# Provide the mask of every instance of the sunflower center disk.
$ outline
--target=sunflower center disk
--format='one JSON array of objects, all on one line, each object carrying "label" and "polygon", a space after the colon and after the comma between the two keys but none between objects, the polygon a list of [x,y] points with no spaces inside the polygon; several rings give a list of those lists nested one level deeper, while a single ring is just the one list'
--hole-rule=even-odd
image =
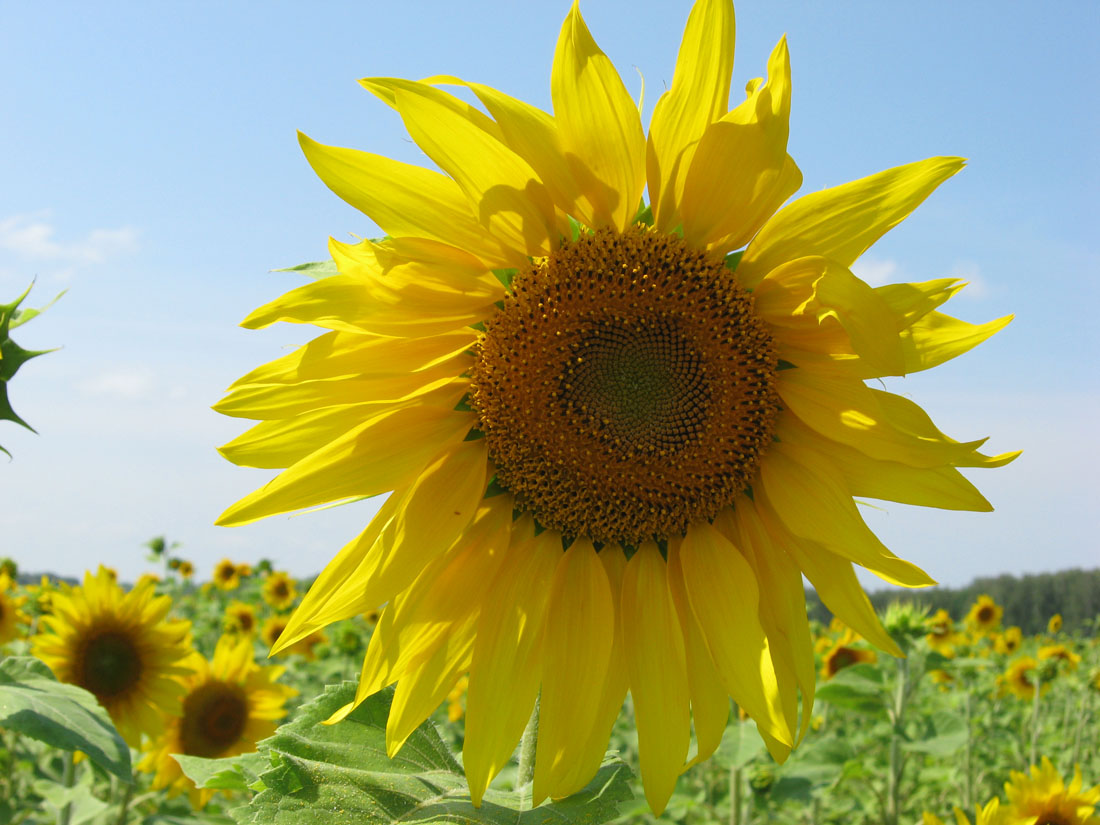
[{"label": "sunflower center disk", "polygon": [[79,656],[78,673],[78,684],[101,698],[112,698],[120,696],[136,688],[141,678],[142,666],[141,655],[131,637],[123,631],[107,631],[89,638]]},{"label": "sunflower center disk", "polygon": [[515,277],[502,310],[489,322],[478,345],[471,398],[497,470],[497,480],[542,526],[601,542],[633,543],[681,534],[693,520],[713,517],[752,482],[761,456],[771,438],[779,407],[774,388],[777,355],[765,325],[754,313],[751,299],[720,260],[689,248],[681,239],[638,227],[621,234],[604,228],[570,243]]},{"label": "sunflower center disk", "polygon": [[247,723],[249,712],[247,701],[238,688],[221,682],[212,682],[194,691],[185,699],[181,727],[181,738],[185,754],[211,758],[218,756],[239,740]]}]

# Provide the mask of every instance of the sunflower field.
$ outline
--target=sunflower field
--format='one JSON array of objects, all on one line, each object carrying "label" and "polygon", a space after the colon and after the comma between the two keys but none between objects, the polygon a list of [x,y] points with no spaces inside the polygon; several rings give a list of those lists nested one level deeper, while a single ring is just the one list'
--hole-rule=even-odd
[{"label": "sunflower field", "polygon": [[396,723],[392,688],[375,694],[334,725],[325,723],[352,699],[362,657],[380,618],[375,611],[336,623],[267,658],[307,585],[263,562],[254,567],[223,560],[204,583],[164,540],[154,540],[152,556],[164,562],[164,573],[124,587],[102,566],[75,586],[46,579],[20,587],[7,572],[0,574],[0,823],[85,823],[448,822],[909,823],[932,825],[961,814],[981,823],[1094,823],[1100,788],[1100,649],[1094,632],[1063,633],[1060,616],[1051,616],[1048,632],[1029,637],[1004,624],[1001,608],[989,598],[978,599],[966,616],[955,617],[898,601],[882,615],[883,626],[907,656],[884,656],[839,620],[814,628],[816,698],[804,742],[781,764],[771,757],[752,720],[731,703],[721,744],[711,758],[686,768],[659,818],[648,807],[641,787],[634,705],[628,698],[597,776],[577,794],[531,809],[531,784],[517,785],[524,747],[495,778],[479,809],[473,808],[460,763],[465,731],[465,680],[460,681],[428,721],[404,732],[403,748],[387,752],[386,730]]}]

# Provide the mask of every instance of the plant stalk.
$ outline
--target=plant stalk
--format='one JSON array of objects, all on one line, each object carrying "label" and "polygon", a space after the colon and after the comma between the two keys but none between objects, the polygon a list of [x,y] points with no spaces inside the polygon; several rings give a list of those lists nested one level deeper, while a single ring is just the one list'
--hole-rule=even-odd
[{"label": "plant stalk", "polygon": [[1031,731],[1032,735],[1031,740],[1029,765],[1037,765],[1038,746],[1040,730],[1040,720],[1039,716],[1041,707],[1040,694],[1042,682],[1036,669],[1034,677],[1034,683],[1031,724]]},{"label": "plant stalk", "polygon": [[[69,788],[73,786],[75,774],[75,753],[72,751],[67,751],[64,760],[64,764],[62,780],[63,787]],[[72,803],[67,803],[59,809],[57,819],[57,825],[70,825],[72,810]]]},{"label": "plant stalk", "polygon": [[538,733],[539,715],[539,701],[536,699],[532,712],[522,737],[520,747],[516,785],[517,791],[532,783],[534,775]]},{"label": "plant stalk", "polygon": [[900,816],[901,799],[900,789],[904,762],[902,758],[901,747],[906,702],[908,694],[909,663],[907,658],[898,658],[897,663],[897,681],[891,715],[892,729],[889,750],[889,768],[886,800],[885,825],[898,825]]},{"label": "plant stalk", "polygon": [[129,807],[132,799],[135,786],[135,783],[132,781],[125,784],[118,817],[116,821],[116,825],[125,825]]}]

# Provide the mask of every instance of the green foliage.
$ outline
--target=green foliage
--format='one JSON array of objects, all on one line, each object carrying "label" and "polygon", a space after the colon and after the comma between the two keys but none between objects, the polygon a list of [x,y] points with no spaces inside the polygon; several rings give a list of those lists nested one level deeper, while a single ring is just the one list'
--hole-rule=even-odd
[{"label": "green foliage", "polygon": [[119,735],[106,712],[91,693],[73,685],[59,683],[44,663],[32,657],[20,656],[0,659],[0,726],[67,751],[81,750],[93,762],[125,782],[131,782],[130,750]]},{"label": "green foliage", "polygon": [[628,768],[620,761],[607,762],[586,789],[566,800],[522,812],[523,794],[490,789],[480,809],[473,808],[461,769],[430,720],[419,727],[392,760],[385,755],[385,728],[393,693],[389,689],[369,698],[338,725],[326,726],[321,722],[354,698],[355,684],[348,682],[338,687],[329,686],[318,698],[300,708],[295,719],[262,744],[271,757],[271,768],[259,776],[261,791],[247,808],[237,808],[231,813],[241,825],[292,823],[323,823],[327,825],[404,822],[476,822],[518,825],[551,822],[573,825],[605,822],[615,816],[619,804],[631,797]]},{"label": "green foliage", "polygon": [[[11,339],[9,332],[34,318],[60,298],[62,293],[57,296],[47,305],[38,309],[28,308],[20,311],[19,307],[30,291],[30,286],[22,294],[11,303],[0,305],[0,420],[12,421],[34,432],[33,428],[13,410],[8,394],[8,385],[21,366],[28,361],[53,350],[30,351],[22,348]],[[0,451],[11,456],[6,449],[0,446]]]}]

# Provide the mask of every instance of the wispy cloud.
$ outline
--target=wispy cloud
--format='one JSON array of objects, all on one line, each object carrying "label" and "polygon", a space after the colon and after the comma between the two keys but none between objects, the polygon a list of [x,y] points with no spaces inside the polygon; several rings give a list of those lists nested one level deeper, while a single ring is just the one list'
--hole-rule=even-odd
[{"label": "wispy cloud", "polygon": [[110,370],[87,378],[77,384],[77,388],[82,392],[90,395],[109,396],[127,399],[137,399],[150,397],[156,388],[155,374],[151,369],[140,367]]},{"label": "wispy cloud", "polygon": [[854,263],[851,270],[854,274],[872,286],[877,286],[901,280],[900,268],[896,261],[887,259],[879,259],[872,256],[863,256]]},{"label": "wispy cloud", "polygon": [[93,228],[81,237],[69,240],[58,239],[57,227],[50,220],[50,211],[22,214],[0,219],[0,249],[11,254],[22,262],[61,266],[68,275],[77,267],[102,263],[117,256],[132,253],[138,248],[138,230],[131,226],[112,228]]}]

